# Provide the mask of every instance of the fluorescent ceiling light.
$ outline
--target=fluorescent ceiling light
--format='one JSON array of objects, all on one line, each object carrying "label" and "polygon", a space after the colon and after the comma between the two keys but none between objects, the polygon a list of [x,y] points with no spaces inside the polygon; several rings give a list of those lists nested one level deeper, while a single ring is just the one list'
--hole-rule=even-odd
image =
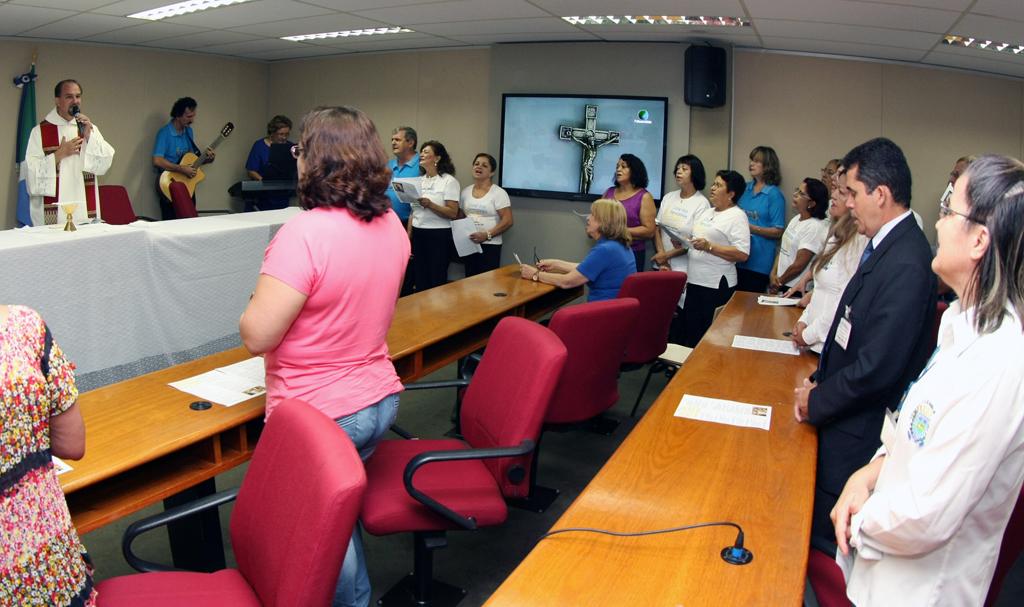
[{"label": "fluorescent ceiling light", "polygon": [[188,1],[172,4],[128,15],[127,17],[154,21],[166,18],[178,16],[209,9],[251,1],[249,0],[188,0]]},{"label": "fluorescent ceiling light", "polygon": [[1024,50],[1024,45],[1020,44],[979,39],[966,36],[956,35],[945,35],[942,41],[944,45],[957,46],[967,48],[974,47],[996,52],[1011,53],[1015,55],[1020,55]]},{"label": "fluorescent ceiling light", "polygon": [[750,21],[739,17],[719,16],[657,16],[649,15],[639,16],[631,15],[619,16],[609,15],[605,16],[599,15],[589,16],[564,16],[560,18],[573,25],[625,25],[629,24],[650,25],[683,25],[721,27],[743,27],[750,26]]},{"label": "fluorescent ceiling light", "polygon": [[386,34],[413,33],[413,30],[401,27],[381,27],[379,28],[373,28],[330,32],[282,37],[283,40],[296,41],[314,40],[331,38],[346,37],[352,37],[376,35]]}]

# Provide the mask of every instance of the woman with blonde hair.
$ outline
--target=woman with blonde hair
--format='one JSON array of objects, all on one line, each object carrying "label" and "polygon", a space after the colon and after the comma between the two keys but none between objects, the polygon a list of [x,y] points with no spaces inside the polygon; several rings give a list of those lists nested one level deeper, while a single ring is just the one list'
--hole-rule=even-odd
[{"label": "woman with blonde hair", "polygon": [[[403,388],[389,357],[386,335],[393,316],[410,251],[409,239],[386,194],[391,180],[388,160],[373,122],[359,110],[346,107],[319,107],[304,117],[301,142],[293,148],[298,170],[298,194],[303,211],[281,227],[268,247],[253,296],[239,323],[243,344],[253,355],[264,355],[266,371],[266,416],[271,416],[276,405],[289,398],[300,398],[330,417],[348,434],[364,461],[373,453],[375,446],[397,417],[398,394]],[[363,554],[360,530],[354,530],[338,582],[334,604],[367,606],[370,599],[370,585]]]},{"label": "woman with blonde hair", "polygon": [[[829,209],[832,220],[823,251],[811,264],[809,276],[814,281],[814,289],[809,295],[809,302],[793,329],[791,338],[797,346],[809,348],[814,351],[820,353],[834,317],[842,294],[857,268],[862,253],[868,242],[868,238],[858,233],[854,219],[846,205],[847,188],[845,171],[840,169]],[[807,281],[803,280],[786,293],[787,297],[804,290]]]},{"label": "woman with blonde hair", "polygon": [[537,267],[524,263],[521,268],[521,278],[554,285],[565,289],[578,287],[585,284],[589,287],[588,302],[615,299],[625,278],[636,270],[635,258],[630,248],[631,238],[627,224],[626,208],[618,201],[607,199],[598,199],[591,204],[591,213],[587,216],[586,235],[597,242],[581,263],[573,263],[556,259],[540,260]]}]

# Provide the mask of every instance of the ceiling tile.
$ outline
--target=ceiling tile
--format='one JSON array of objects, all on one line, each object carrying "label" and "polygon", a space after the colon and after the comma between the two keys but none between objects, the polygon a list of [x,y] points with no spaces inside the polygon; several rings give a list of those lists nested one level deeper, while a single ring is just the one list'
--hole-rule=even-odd
[{"label": "ceiling tile", "polygon": [[138,12],[149,10],[169,4],[174,2],[171,0],[122,0],[116,2],[110,3],[95,9],[93,12],[110,15],[126,16]]},{"label": "ceiling tile", "polygon": [[186,50],[196,50],[211,46],[216,46],[263,39],[255,36],[220,30],[209,30],[207,31],[194,33],[142,43],[142,45]]},{"label": "ceiling tile", "polygon": [[1019,0],[978,0],[971,9],[971,14],[980,14],[997,17],[1011,19],[1024,22],[1024,3]]},{"label": "ceiling tile", "polygon": [[201,28],[176,24],[131,20],[131,22],[140,24],[134,26],[88,37],[87,41],[132,45],[169,37],[184,35],[201,31]]},{"label": "ceiling tile", "polygon": [[449,23],[412,24],[408,26],[415,31],[444,36],[456,35],[493,34],[509,34],[516,33],[520,34],[520,39],[531,38],[534,33],[563,33],[567,34],[579,31],[560,19],[549,17],[544,18],[520,19],[510,19]]},{"label": "ceiling tile", "polygon": [[746,0],[746,5],[754,19],[754,28],[758,27],[758,18],[783,19],[881,27],[943,33],[947,31],[960,16],[960,12],[887,4],[856,2],[848,0],[817,0],[810,2],[803,0]]},{"label": "ceiling tile", "polygon": [[10,0],[8,4],[17,5],[26,5],[38,7],[56,8],[77,11],[88,11],[93,9],[110,3],[110,0]]},{"label": "ceiling tile", "polygon": [[257,0],[257,1],[211,9],[178,17],[167,19],[169,22],[217,28],[226,28],[326,14],[333,14],[332,10],[289,0]]},{"label": "ceiling tile", "polygon": [[930,8],[962,12],[968,8],[971,4],[973,0],[854,0],[860,2],[874,3],[881,2],[888,4],[892,4]]},{"label": "ceiling tile", "polygon": [[888,46],[926,50],[930,49],[942,39],[941,34],[858,26],[821,23],[811,23],[804,21],[793,21],[758,19],[758,33],[763,37],[805,38],[813,40],[847,42],[865,44],[876,44]]},{"label": "ceiling tile", "polygon": [[294,48],[294,42],[281,40],[274,38],[268,39],[261,39],[242,42],[214,45],[203,47],[202,51],[207,52],[221,54],[239,54],[272,51],[274,50]]},{"label": "ceiling tile", "polygon": [[874,45],[839,42],[820,41],[800,39],[762,37],[766,49],[842,55],[857,57],[875,58],[905,61],[918,61],[924,56],[925,52],[920,50]]},{"label": "ceiling tile", "polygon": [[1000,18],[976,15],[968,15],[957,25],[954,33],[982,39],[1019,44],[1024,43],[1024,23]]},{"label": "ceiling tile", "polygon": [[37,28],[46,24],[66,18],[75,14],[71,11],[6,4],[0,4],[0,35],[15,35],[25,31]]},{"label": "ceiling tile", "polygon": [[551,17],[547,13],[522,0],[458,0],[436,3],[403,7],[350,11],[365,17],[399,25],[471,21],[539,17]]},{"label": "ceiling tile", "polygon": [[[518,34],[491,34],[489,35],[472,35],[448,36],[451,38],[472,45],[483,45],[522,42],[522,36]],[[575,32],[571,33],[552,33],[531,35],[531,42],[589,41],[600,41],[598,37],[587,32]]]},{"label": "ceiling tile", "polygon": [[450,40],[434,38],[435,39],[422,39],[399,41],[388,41],[387,40],[361,42],[339,47],[356,52],[398,51],[402,50],[442,48],[458,46],[466,46],[466,43]]},{"label": "ceiling tile", "polygon": [[533,4],[558,16],[565,16],[642,14],[677,15],[681,13],[685,15],[743,16],[745,12],[738,0],[700,0],[680,2],[679,0],[637,0],[625,3],[620,0],[532,0]]},{"label": "ceiling tile", "polygon": [[324,56],[348,54],[350,52],[343,49],[309,45],[303,45],[303,46],[290,49],[283,49],[268,51],[255,52],[244,55],[249,58],[265,60],[275,60],[298,59]]},{"label": "ceiling tile", "polygon": [[85,13],[72,16],[61,21],[54,22],[22,33],[23,36],[52,38],[69,40],[86,38],[93,35],[129,27],[137,23],[136,20],[113,16],[90,14]]},{"label": "ceiling tile", "polygon": [[351,12],[360,10],[409,6],[420,4],[429,4],[438,2],[438,0],[303,0],[307,3],[345,12]]},{"label": "ceiling tile", "polygon": [[229,28],[233,31],[271,37],[278,37],[358,29],[375,28],[383,25],[379,22],[351,15],[332,14],[296,19]]}]

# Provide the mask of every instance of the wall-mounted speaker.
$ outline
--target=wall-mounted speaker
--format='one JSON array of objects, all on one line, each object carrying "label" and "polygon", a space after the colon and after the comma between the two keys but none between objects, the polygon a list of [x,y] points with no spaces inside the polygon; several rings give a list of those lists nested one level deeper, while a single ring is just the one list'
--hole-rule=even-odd
[{"label": "wall-mounted speaker", "polygon": [[686,49],[684,57],[684,100],[687,105],[711,108],[723,106],[726,100],[726,74],[727,70],[725,49],[716,47],[692,45]]}]

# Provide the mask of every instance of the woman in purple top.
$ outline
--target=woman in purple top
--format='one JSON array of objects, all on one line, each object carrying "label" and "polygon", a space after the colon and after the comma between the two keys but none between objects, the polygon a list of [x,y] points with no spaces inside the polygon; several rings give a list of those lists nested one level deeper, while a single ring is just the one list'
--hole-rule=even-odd
[{"label": "woman in purple top", "polygon": [[645,189],[648,184],[648,176],[644,163],[633,154],[623,154],[617,162],[614,182],[614,186],[605,191],[603,198],[618,200],[626,208],[628,232],[632,240],[632,248],[636,261],[636,271],[645,270],[645,261],[647,241],[652,238],[655,232],[655,218],[657,212],[652,195]]}]

